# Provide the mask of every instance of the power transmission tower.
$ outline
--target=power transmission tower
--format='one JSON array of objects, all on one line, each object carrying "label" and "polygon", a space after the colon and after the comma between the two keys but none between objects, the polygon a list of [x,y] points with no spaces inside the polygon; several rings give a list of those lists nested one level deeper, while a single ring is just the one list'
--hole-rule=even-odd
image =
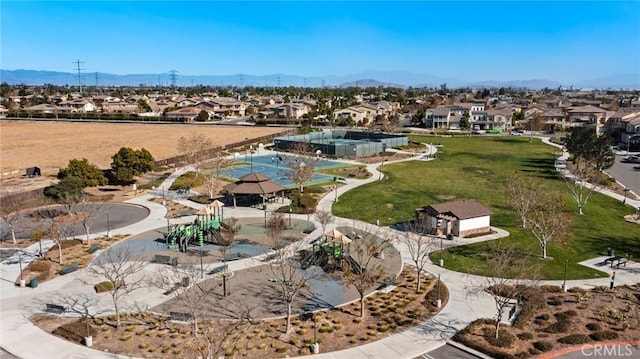
[{"label": "power transmission tower", "polygon": [[95,72],[95,85],[97,91],[98,85],[98,72]]},{"label": "power transmission tower", "polygon": [[277,76],[277,87],[280,88],[280,76]]},{"label": "power transmission tower", "polygon": [[74,61],[76,62],[72,62],[77,65],[75,69],[73,70],[77,70],[77,73],[79,85],[79,92],[81,95],[82,91],[82,83],[81,70],[84,70],[84,68],[80,68],[80,65],[85,63],[78,60]]},{"label": "power transmission tower", "polygon": [[171,84],[172,88],[176,88],[175,87],[177,77],[176,73],[178,72],[175,70],[171,70],[170,72]]},{"label": "power transmission tower", "polygon": [[325,81],[323,78],[322,83],[322,88],[325,88]]},{"label": "power transmission tower", "polygon": [[240,86],[242,89],[243,85],[243,74],[240,74]]}]

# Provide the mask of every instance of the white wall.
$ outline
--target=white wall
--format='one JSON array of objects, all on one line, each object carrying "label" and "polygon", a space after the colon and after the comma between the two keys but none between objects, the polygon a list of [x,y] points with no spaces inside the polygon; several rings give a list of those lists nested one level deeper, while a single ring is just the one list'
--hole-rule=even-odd
[{"label": "white wall", "polygon": [[459,221],[459,229],[461,232],[464,231],[480,228],[486,227],[490,226],[490,216],[485,216],[481,217],[478,217]]}]

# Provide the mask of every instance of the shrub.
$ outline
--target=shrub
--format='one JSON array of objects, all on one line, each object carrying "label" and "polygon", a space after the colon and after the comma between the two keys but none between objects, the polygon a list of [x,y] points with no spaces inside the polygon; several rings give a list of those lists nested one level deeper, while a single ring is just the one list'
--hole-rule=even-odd
[{"label": "shrub", "polygon": [[278,353],[284,353],[288,351],[288,347],[284,346],[281,346],[276,349],[277,354]]},{"label": "shrub", "polygon": [[549,293],[562,293],[563,291],[561,287],[560,286],[552,285],[542,285],[541,288],[544,292]]},{"label": "shrub", "polygon": [[554,345],[552,342],[546,341],[540,341],[533,343],[533,347],[537,350],[541,352],[547,352],[553,349]]},{"label": "shrub", "polygon": [[110,281],[104,281],[99,283],[94,286],[94,289],[96,293],[110,292],[114,290],[114,286],[112,282]]},{"label": "shrub", "polygon": [[523,305],[521,310],[514,322],[514,326],[521,329],[527,325],[537,311],[542,308],[546,307],[546,302],[545,298],[543,294],[540,290],[536,289],[532,289],[527,291],[523,294],[523,300],[525,304]]},{"label": "shrub", "polygon": [[564,337],[558,339],[558,342],[564,344],[584,344],[590,342],[591,340],[588,335],[582,334],[571,334]]},{"label": "shrub", "polygon": [[544,332],[549,333],[564,333],[568,332],[571,326],[571,322],[566,320],[562,320],[554,323],[550,325],[543,329]]},{"label": "shrub", "polygon": [[588,323],[587,325],[586,323],[586,328],[591,331],[596,331],[601,330],[601,325],[598,323]]},{"label": "shrub", "polygon": [[534,338],[533,334],[532,334],[528,332],[525,332],[517,334],[518,339],[523,340],[530,340]]},{"label": "shrub", "polygon": [[612,340],[617,339],[619,335],[616,332],[612,331],[600,331],[592,333],[589,336],[592,340],[597,341]]},{"label": "shrub", "polygon": [[52,265],[51,262],[43,260],[35,260],[29,265],[29,269],[35,272],[49,272],[50,269]]},{"label": "shrub", "polygon": [[501,348],[508,348],[512,346],[516,341],[516,337],[507,331],[502,328],[499,332],[499,337],[497,338],[493,335],[484,337],[489,343],[493,346]]}]

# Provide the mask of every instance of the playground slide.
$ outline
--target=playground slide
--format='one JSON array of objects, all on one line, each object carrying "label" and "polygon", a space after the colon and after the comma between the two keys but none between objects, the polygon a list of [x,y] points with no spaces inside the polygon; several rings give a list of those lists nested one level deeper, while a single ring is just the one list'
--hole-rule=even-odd
[{"label": "playground slide", "polygon": [[218,230],[214,228],[210,228],[205,232],[211,233],[215,239],[217,243],[224,242],[224,238],[223,238]]},{"label": "playground slide", "polygon": [[347,256],[346,259],[353,272],[358,274],[362,273],[363,270],[356,260],[351,256]]}]

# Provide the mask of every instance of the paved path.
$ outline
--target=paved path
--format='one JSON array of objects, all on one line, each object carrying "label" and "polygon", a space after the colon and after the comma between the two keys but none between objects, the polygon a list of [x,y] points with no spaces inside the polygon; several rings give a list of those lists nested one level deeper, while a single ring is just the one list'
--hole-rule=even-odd
[{"label": "paved path", "polygon": [[[127,357],[99,351],[73,344],[45,332],[28,321],[28,316],[41,311],[46,301],[62,301],[66,298],[84,295],[95,299],[92,287],[82,284],[81,278],[86,280],[86,271],[78,271],[48,282],[35,289],[14,287],[13,281],[19,274],[19,266],[14,255],[13,260],[4,261],[0,266],[0,289],[2,293],[0,312],[0,345],[8,352],[20,358],[42,358],[45,352],[47,358],[123,358]],[[315,358],[357,359],[362,358],[412,358],[442,346],[458,331],[476,318],[495,317],[495,308],[492,298],[487,294],[469,296],[467,288],[482,282],[482,277],[451,271],[431,263],[425,269],[433,275],[439,276],[449,289],[449,302],[440,313],[413,328],[378,341],[361,346],[334,352],[314,355]],[[126,202],[148,207],[151,213],[142,221],[112,231],[111,234],[134,234],[167,226],[166,207],[148,200],[154,195],[145,195]],[[166,297],[158,290],[143,288],[124,298],[123,311],[150,308],[165,301]],[[366,166],[373,175],[365,180],[348,179],[345,185],[324,196],[318,203],[318,209],[330,211],[334,200],[339,200],[340,195],[353,188],[385,177],[377,168],[381,164],[370,164]],[[637,282],[640,264],[632,263],[626,269],[617,271],[616,284],[632,284]],[[225,217],[261,217],[264,211],[249,208],[225,208]],[[587,287],[609,284],[609,278],[569,281],[567,285]],[[109,313],[112,305],[104,295],[92,304],[92,309]],[[337,218],[331,226],[375,226],[348,219]],[[242,260],[229,263],[233,271],[251,267],[254,260]],[[386,226],[379,230],[386,235],[396,238],[403,234]],[[409,258],[407,247],[396,240],[396,246],[405,260]],[[183,169],[167,179],[160,188],[168,188],[172,181],[187,169]],[[316,224],[316,230],[304,239],[308,242],[321,234],[320,226]],[[149,274],[156,272],[161,265],[149,264],[144,271]],[[489,240],[509,234],[496,228],[496,233],[484,239]],[[596,258],[582,264],[596,266],[602,259]],[[36,250],[33,245],[25,250],[26,255]],[[627,201],[631,205],[638,208],[640,201]],[[195,208],[200,206],[186,201],[182,203]],[[432,155],[436,153],[437,148],[433,147],[427,150]],[[429,160],[423,153],[416,159]],[[604,191],[608,195],[617,198],[622,196]],[[549,281],[550,284],[561,285],[560,281]],[[296,218],[306,219],[306,216],[295,215]],[[456,244],[463,244],[462,240],[456,240]],[[414,160],[415,156],[402,161]],[[599,270],[611,271],[608,267]],[[447,241],[447,246],[455,244]]]}]

